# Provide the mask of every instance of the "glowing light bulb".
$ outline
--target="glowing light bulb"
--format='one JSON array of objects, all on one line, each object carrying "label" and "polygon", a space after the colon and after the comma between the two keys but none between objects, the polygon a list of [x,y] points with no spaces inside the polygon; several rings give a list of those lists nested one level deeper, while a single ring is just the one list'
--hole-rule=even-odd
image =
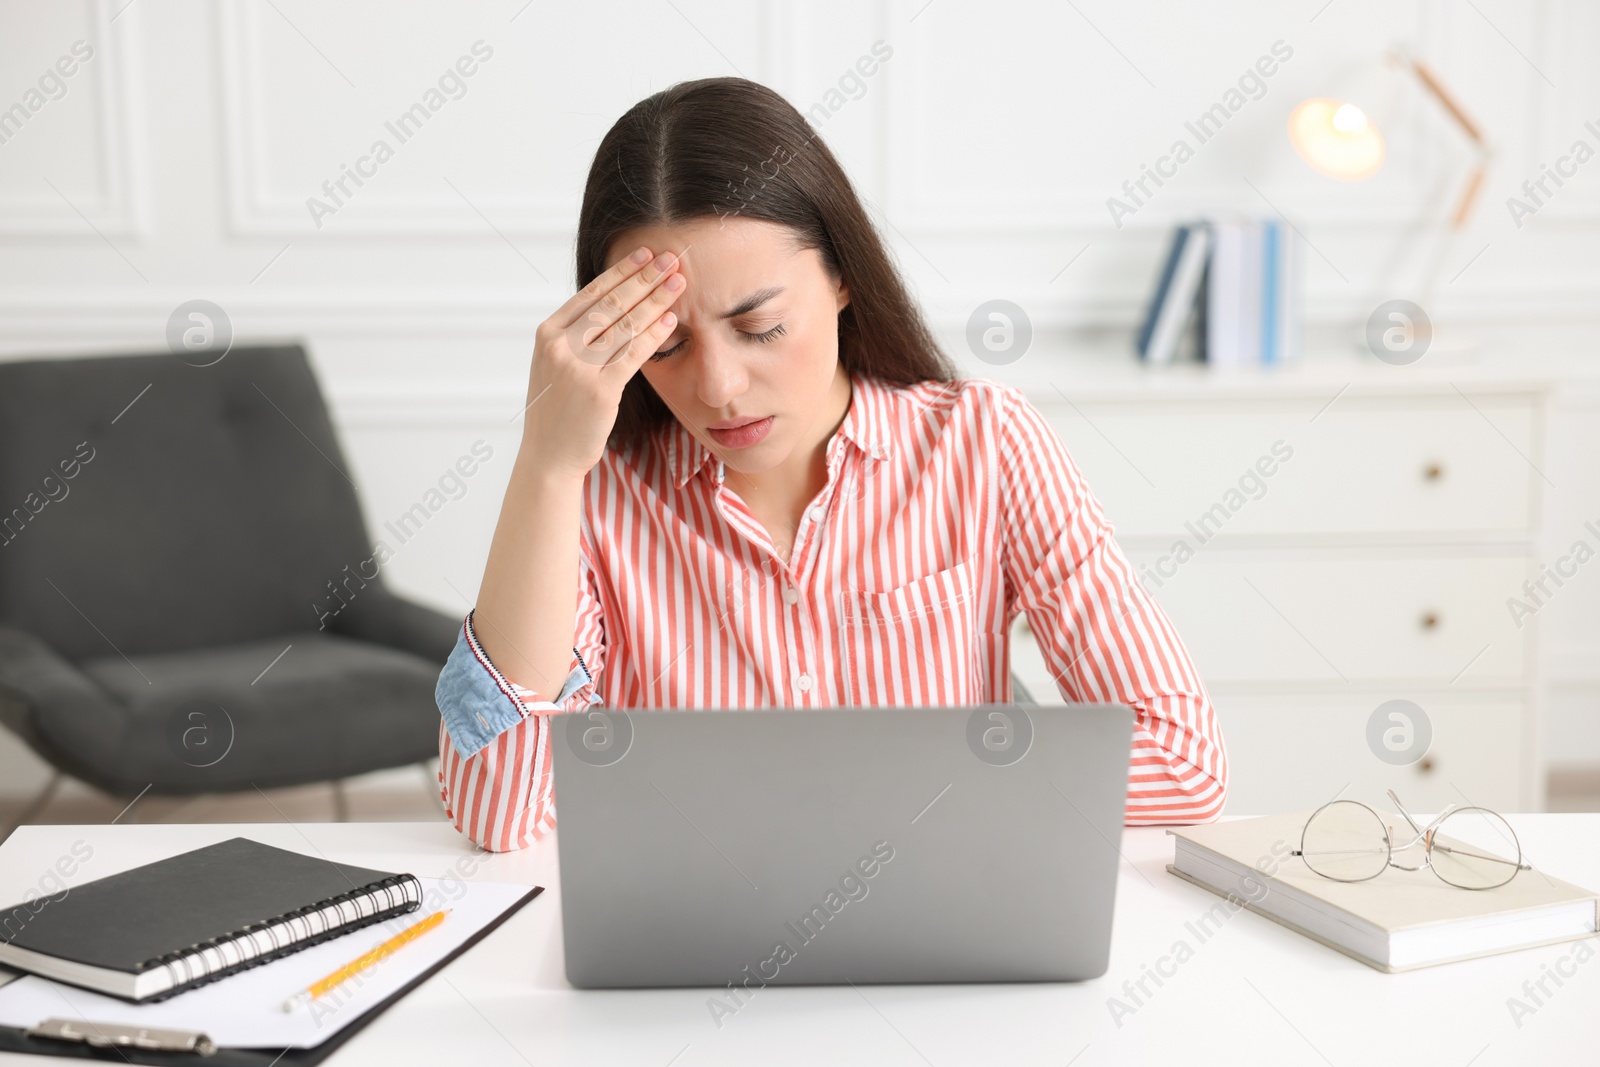
[{"label": "glowing light bulb", "polygon": [[1365,113],[1358,107],[1349,103],[1345,103],[1337,108],[1331,119],[1331,124],[1333,128],[1341,133],[1350,134],[1358,134],[1366,130],[1368,123]]},{"label": "glowing light bulb", "polygon": [[1377,172],[1385,157],[1384,139],[1378,127],[1359,106],[1332,98],[1312,98],[1304,101],[1294,109],[1289,119],[1288,130],[1293,147],[1305,162],[1320,173],[1342,180],[1361,180]]}]

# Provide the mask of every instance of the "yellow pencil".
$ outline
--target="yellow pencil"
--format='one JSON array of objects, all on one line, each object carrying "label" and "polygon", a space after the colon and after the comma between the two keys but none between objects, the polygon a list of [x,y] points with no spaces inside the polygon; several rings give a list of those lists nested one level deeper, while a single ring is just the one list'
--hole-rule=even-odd
[{"label": "yellow pencil", "polygon": [[283,1011],[291,1011],[300,1004],[308,1002],[323,995],[351,977],[391,955],[406,944],[439,925],[449,913],[450,908],[429,915],[390,939],[330,974],[284,1002]]}]

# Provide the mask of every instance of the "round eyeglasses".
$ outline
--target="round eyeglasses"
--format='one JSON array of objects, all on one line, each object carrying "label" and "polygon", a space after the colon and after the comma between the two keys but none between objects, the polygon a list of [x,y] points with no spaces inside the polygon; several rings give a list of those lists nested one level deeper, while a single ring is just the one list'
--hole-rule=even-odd
[{"label": "round eyeglasses", "polygon": [[[1313,872],[1336,881],[1357,882],[1373,879],[1390,866],[1413,872],[1428,867],[1446,884],[1470,890],[1492,889],[1507,883],[1520,871],[1533,869],[1523,862],[1518,839],[1507,821],[1497,813],[1483,807],[1450,805],[1423,828],[1407,813],[1392,789],[1387,794],[1416,836],[1400,843],[1385,820],[1373,808],[1354,800],[1333,800],[1314,811],[1305,825],[1300,849],[1290,854],[1300,856]],[[1421,862],[1410,866],[1395,859],[1422,845]]]}]

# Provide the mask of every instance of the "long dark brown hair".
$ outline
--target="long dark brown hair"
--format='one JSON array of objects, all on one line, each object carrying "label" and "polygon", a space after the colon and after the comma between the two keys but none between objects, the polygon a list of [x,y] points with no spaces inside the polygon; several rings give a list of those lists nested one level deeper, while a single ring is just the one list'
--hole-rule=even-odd
[{"label": "long dark brown hair", "polygon": [[[598,148],[586,182],[576,239],[576,281],[579,289],[604,271],[609,247],[623,232],[637,227],[683,224],[700,218],[734,216],[765,220],[789,227],[799,247],[817,250],[832,281],[847,285],[851,301],[838,317],[838,358],[847,372],[901,385],[956,379],[955,367],[934,340],[843,169],[806,119],[775,90],[742,78],[720,77],[680,82],[637,103],[610,128]],[[641,373],[626,384],[608,447],[614,450],[640,445],[675,417]]]}]

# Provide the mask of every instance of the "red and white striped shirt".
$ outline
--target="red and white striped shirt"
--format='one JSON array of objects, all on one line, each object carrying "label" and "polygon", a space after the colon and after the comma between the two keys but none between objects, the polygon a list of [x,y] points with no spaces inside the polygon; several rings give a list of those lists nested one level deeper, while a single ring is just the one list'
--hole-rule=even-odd
[{"label": "red and white striped shirt", "polygon": [[1025,611],[1064,702],[1118,702],[1134,709],[1135,723],[1126,820],[1130,824],[1210,821],[1221,813],[1226,791],[1226,754],[1214,709],[1184,645],[1113,539],[1113,528],[1048,420],[1016,388],[982,378],[898,387],[853,375],[851,401],[842,424],[826,446],[827,483],[804,514],[787,562],[724,476],[723,461],[675,422],[635,456],[608,451],[585,480],[573,681],[560,705],[504,679],[478,647],[469,616],[464,637],[500,692],[520,704],[522,718],[469,757],[462,757],[441,724],[440,795],[456,827],[493,851],[520,848],[554,825],[549,713],[584,709],[599,701],[616,708],[823,707],[833,705],[967,705],[1010,701],[1009,624]]}]

